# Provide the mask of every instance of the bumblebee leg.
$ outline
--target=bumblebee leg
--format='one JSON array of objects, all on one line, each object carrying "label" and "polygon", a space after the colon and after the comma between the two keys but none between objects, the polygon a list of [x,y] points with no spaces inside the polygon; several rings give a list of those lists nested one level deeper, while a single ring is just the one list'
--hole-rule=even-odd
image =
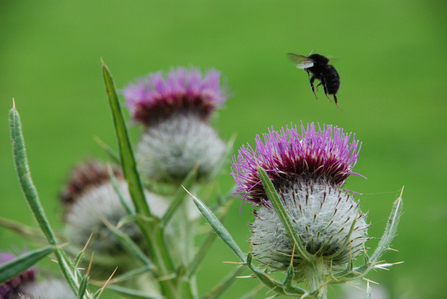
[{"label": "bumblebee leg", "polygon": [[336,105],[339,109],[343,111],[343,110],[338,104],[337,98],[335,93],[333,96],[334,96],[334,100]]},{"label": "bumblebee leg", "polygon": [[322,82],[325,94],[329,101],[332,102],[328,96],[328,93],[325,79],[323,76],[322,81]]},{"label": "bumblebee leg", "polygon": [[313,75],[310,80],[310,82],[311,88],[316,98],[317,100],[318,98],[315,92],[314,84],[313,84],[315,80],[315,75]]},{"label": "bumblebee leg", "polygon": [[318,92],[318,86],[322,85],[321,81],[316,87],[316,92]]}]

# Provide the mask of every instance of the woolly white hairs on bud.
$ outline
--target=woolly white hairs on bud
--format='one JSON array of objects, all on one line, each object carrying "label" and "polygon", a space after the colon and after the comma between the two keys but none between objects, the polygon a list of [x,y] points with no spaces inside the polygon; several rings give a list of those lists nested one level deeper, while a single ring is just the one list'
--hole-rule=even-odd
[{"label": "woolly white hairs on bud", "polygon": [[73,292],[65,281],[53,279],[54,280],[47,280],[37,283],[30,283],[25,285],[21,290],[21,296],[16,298],[18,299],[62,299],[60,298],[69,299],[77,299]]},{"label": "woolly white hairs on bud", "polygon": [[167,119],[153,126],[147,127],[137,146],[137,158],[140,165],[140,169],[145,176],[149,178],[166,182],[181,182],[197,163],[199,163],[198,174],[198,178],[206,178],[217,165],[224,154],[226,149],[224,142],[219,137],[217,133],[208,123],[201,120],[198,116],[193,113],[185,113],[176,113]]},{"label": "woolly white hairs on bud", "polygon": [[[362,251],[366,240],[367,225],[365,221],[366,215],[362,215],[359,209],[359,204],[355,202],[353,197],[337,188],[332,187],[326,182],[319,180],[312,182],[297,179],[294,183],[280,188],[279,193],[283,205],[290,218],[294,229],[302,240],[308,252],[324,259],[328,257],[327,262],[335,266],[343,265],[351,259],[355,259]],[[290,264],[293,246],[287,235],[275,210],[269,205],[262,205],[255,214],[257,216],[252,226],[253,254],[258,261],[274,269],[285,270]],[[357,219],[350,237],[349,242],[337,256],[329,257],[343,248],[354,220]],[[300,270],[301,257],[295,252],[294,265],[295,269]]]}]

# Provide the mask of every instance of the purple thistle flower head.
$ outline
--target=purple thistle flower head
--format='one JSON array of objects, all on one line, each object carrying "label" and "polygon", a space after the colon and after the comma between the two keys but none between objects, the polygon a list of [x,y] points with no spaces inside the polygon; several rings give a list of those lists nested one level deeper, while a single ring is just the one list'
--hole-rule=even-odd
[{"label": "purple thistle flower head", "polygon": [[[7,298],[13,293],[21,286],[26,283],[30,282],[34,282],[36,280],[37,272],[37,268],[34,266],[32,266],[15,277],[4,282],[0,286],[0,298]],[[6,262],[13,261],[11,260],[17,259],[15,255],[11,253],[6,253],[2,252],[4,253],[0,253],[0,265]]]},{"label": "purple thistle flower head", "polygon": [[198,114],[203,120],[208,121],[209,117],[214,110],[222,105],[227,100],[228,96],[225,89],[220,86],[220,73],[212,68],[203,76],[198,68],[191,68],[179,67],[176,69],[172,68],[165,79],[162,71],[150,74],[145,78],[139,79],[136,84],[129,84],[122,92],[126,100],[126,103],[135,120],[141,122],[147,126],[180,111],[192,112]]},{"label": "purple thistle flower head", "polygon": [[261,167],[266,170],[275,187],[279,187],[290,182],[292,178],[301,177],[305,179],[323,179],[333,186],[340,186],[344,184],[348,176],[352,174],[359,175],[351,171],[356,164],[361,145],[355,138],[355,134],[350,144],[351,134],[344,134],[342,129],[328,125],[322,128],[318,125],[318,132],[313,122],[305,128],[301,123],[301,136],[298,132],[296,125],[277,132],[270,128],[268,134],[263,134],[264,142],[257,136],[255,150],[248,144],[238,151],[238,157],[234,156],[232,160],[232,174],[237,184],[235,195],[242,196],[243,200],[258,205],[266,201],[267,197],[258,173],[258,168]]}]

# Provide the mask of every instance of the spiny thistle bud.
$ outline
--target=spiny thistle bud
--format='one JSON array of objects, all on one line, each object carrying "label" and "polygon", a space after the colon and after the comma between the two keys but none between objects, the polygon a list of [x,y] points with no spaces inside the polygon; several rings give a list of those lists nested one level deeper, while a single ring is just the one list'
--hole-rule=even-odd
[{"label": "spiny thistle bud", "polygon": [[342,129],[328,125],[317,130],[312,122],[306,129],[302,124],[300,134],[296,126],[277,132],[271,129],[268,134],[264,134],[264,142],[257,135],[255,151],[249,146],[240,148],[238,158],[234,157],[232,163],[232,174],[237,183],[236,194],[245,201],[258,207],[254,213],[256,217],[251,226],[252,231],[253,257],[274,270],[286,270],[291,263],[291,259],[294,253],[293,266],[295,272],[303,276],[310,265],[297,251],[293,252],[293,243],[289,238],[278,214],[270,203],[258,172],[258,168],[263,168],[268,175],[292,224],[293,229],[300,238],[305,250],[315,259],[323,262],[325,271],[332,267],[341,266],[354,259],[363,251],[368,227],[354,197],[340,188],[350,174],[357,174],[351,171],[355,165],[360,148],[359,142],[354,140],[350,143],[351,134],[344,134]]},{"label": "spiny thistle bud", "polygon": [[172,183],[181,182],[192,169],[198,164],[198,178],[206,178],[212,171],[225,153],[225,145],[216,132],[209,124],[210,116],[215,109],[221,107],[228,97],[224,89],[220,87],[220,72],[211,69],[203,78],[199,69],[188,69],[181,67],[170,71],[165,79],[162,72],[152,73],[147,78],[139,80],[137,84],[129,84],[123,91],[127,105],[135,121],[140,122],[144,125],[144,132],[137,146],[137,155],[142,173],[149,179]]},{"label": "spiny thistle bud", "polygon": [[[37,270],[35,266],[32,266],[15,277],[4,282],[0,284],[0,298],[11,299],[18,299],[23,287],[28,284],[35,283],[37,274]],[[17,259],[15,255],[11,253],[6,253],[2,252],[4,253],[0,253],[0,265],[6,262],[13,261],[11,260]]]},{"label": "spiny thistle bud", "polygon": [[[107,167],[99,162],[94,161],[90,161],[79,165],[72,172],[71,177],[68,181],[66,189],[62,192],[61,197],[65,210],[64,220],[67,224],[66,230],[67,236],[70,242],[81,247],[85,245],[92,232],[93,234],[92,241],[88,248],[98,253],[112,254],[121,251],[122,247],[107,227],[103,220],[106,220],[115,226],[122,218],[128,214],[122,203],[109,178]],[[167,203],[160,197],[146,191],[145,195],[152,212],[157,216],[162,216],[167,208]],[[117,180],[119,190],[127,204],[133,206],[129,193],[127,184],[120,169],[114,167],[113,172]],[[133,223],[128,223],[119,228],[138,243],[142,236],[139,228]]]}]

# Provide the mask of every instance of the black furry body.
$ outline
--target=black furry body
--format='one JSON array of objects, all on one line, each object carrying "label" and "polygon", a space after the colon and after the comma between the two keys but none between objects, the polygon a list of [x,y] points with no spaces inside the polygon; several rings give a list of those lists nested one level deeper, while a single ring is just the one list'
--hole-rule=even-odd
[{"label": "black furry body", "polygon": [[289,57],[292,62],[297,64],[297,67],[305,70],[308,74],[310,78],[310,84],[313,92],[316,98],[318,98],[315,91],[314,82],[317,78],[320,82],[317,87],[321,85],[323,86],[325,94],[329,99],[328,95],[333,95],[335,103],[338,107],[338,103],[336,95],[339,89],[340,85],[340,77],[336,69],[331,65],[329,65],[329,59],[324,56],[317,54],[312,54],[308,57],[300,55],[289,53]]},{"label": "black furry body", "polygon": [[333,66],[328,64],[329,60],[325,57],[321,55],[317,54],[311,54],[308,58],[314,61],[314,66],[309,68],[305,69],[309,75],[309,72],[313,74],[311,78],[310,77],[310,82],[312,89],[315,93],[313,84],[315,79],[321,80],[317,87],[322,84],[326,95],[333,95],[336,105],[337,103],[336,93],[338,92],[340,85],[340,77],[337,71]]}]

